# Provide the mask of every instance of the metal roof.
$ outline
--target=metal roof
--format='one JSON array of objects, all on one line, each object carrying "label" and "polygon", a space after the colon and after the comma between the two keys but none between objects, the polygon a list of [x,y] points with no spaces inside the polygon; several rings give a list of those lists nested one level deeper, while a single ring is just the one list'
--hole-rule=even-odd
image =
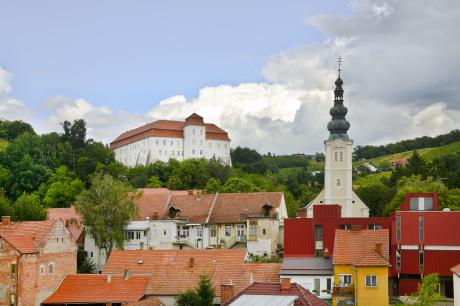
[{"label": "metal roof", "polygon": [[280,271],[280,275],[333,275],[333,267],[331,258],[317,257],[310,257],[306,258],[284,258]]},{"label": "metal roof", "polygon": [[299,297],[293,295],[242,295],[229,305],[236,306],[289,306],[294,305],[295,300]]}]

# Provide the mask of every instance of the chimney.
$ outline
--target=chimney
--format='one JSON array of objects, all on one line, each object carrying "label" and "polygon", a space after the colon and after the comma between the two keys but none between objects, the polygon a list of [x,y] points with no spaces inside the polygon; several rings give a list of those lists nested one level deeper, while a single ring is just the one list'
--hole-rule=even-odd
[{"label": "chimney", "polygon": [[380,255],[381,256],[383,256],[383,244],[381,243],[379,243],[375,245],[375,249],[376,253]]},{"label": "chimney", "polygon": [[2,225],[9,225],[10,223],[10,216],[2,216]]},{"label": "chimney", "polygon": [[193,268],[194,266],[195,261],[193,257],[192,256],[189,260],[189,268]]},{"label": "chimney", "polygon": [[221,303],[219,304],[223,305],[229,300],[233,297],[234,293],[234,284],[222,284],[221,287]]},{"label": "chimney", "polygon": [[351,227],[351,231],[361,231],[361,225],[352,225]]},{"label": "chimney", "polygon": [[112,280],[112,275],[110,274],[108,274],[106,278],[107,283],[110,283]]},{"label": "chimney", "polygon": [[323,257],[328,258],[330,257],[330,254],[328,248],[325,248],[323,252]]},{"label": "chimney", "polygon": [[125,269],[124,272],[124,280],[128,280],[129,277],[129,273],[128,269]]},{"label": "chimney", "polygon": [[291,288],[291,279],[289,278],[281,278],[281,291],[289,291]]}]

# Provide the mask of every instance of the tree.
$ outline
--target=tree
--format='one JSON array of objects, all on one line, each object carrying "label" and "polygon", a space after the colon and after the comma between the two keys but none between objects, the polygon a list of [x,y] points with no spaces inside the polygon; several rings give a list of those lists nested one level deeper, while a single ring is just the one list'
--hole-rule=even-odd
[{"label": "tree", "polygon": [[151,176],[149,180],[149,182],[146,187],[151,188],[159,188],[163,187],[163,182],[156,176]]},{"label": "tree", "polygon": [[96,266],[88,256],[87,252],[82,248],[80,246],[77,251],[77,273],[95,273],[96,267]]},{"label": "tree", "polygon": [[215,193],[219,191],[221,187],[220,181],[216,179],[212,178],[211,178],[206,185],[205,190],[206,193]]},{"label": "tree", "polygon": [[4,189],[0,188],[0,216],[14,216],[14,209],[10,201],[5,195]]},{"label": "tree", "polygon": [[13,207],[14,211],[15,221],[30,221],[45,220],[47,215],[45,210],[41,203],[40,197],[36,194],[27,194],[25,193],[19,197],[15,202]]},{"label": "tree", "polygon": [[137,211],[134,201],[140,196],[140,192],[135,192],[132,187],[125,183],[115,179],[108,174],[97,173],[91,181],[91,187],[83,192],[78,196],[75,204],[76,210],[82,217],[86,228],[95,241],[96,246],[100,249],[105,251],[108,259],[114,247],[122,249],[125,238],[124,228],[135,215]]},{"label": "tree", "polygon": [[423,280],[419,287],[417,291],[413,296],[415,299],[415,305],[420,306],[429,306],[434,305],[438,302],[442,300],[442,296],[439,293],[439,278],[437,274],[430,274],[425,276],[424,276]]},{"label": "tree", "polygon": [[31,125],[22,121],[14,121],[0,120],[0,138],[12,141],[18,137],[20,135],[24,133],[28,133],[34,135],[35,135],[35,133]]},{"label": "tree", "polygon": [[236,164],[240,163],[245,164],[250,164],[258,161],[262,159],[262,156],[255,150],[248,148],[243,148],[239,146],[238,147],[230,151],[231,155],[232,164],[236,165]]},{"label": "tree", "polygon": [[176,297],[176,305],[181,306],[210,306],[214,305],[213,301],[215,297],[215,291],[213,287],[212,281],[209,277],[205,275],[201,275],[199,283],[197,288],[193,289],[188,289],[183,293],[182,293]]},{"label": "tree", "polygon": [[50,184],[46,192],[45,196],[43,200],[44,205],[48,207],[68,207],[75,201],[75,197],[84,189],[84,184],[80,180],[75,178],[68,170],[67,166],[62,166],[55,170],[57,171],[50,177],[49,182]]},{"label": "tree", "polygon": [[385,204],[389,202],[394,197],[395,193],[395,188],[388,187],[383,184],[379,182],[361,186],[356,190],[357,194],[362,201],[367,204],[370,210],[369,214],[372,217],[377,216],[381,216],[385,208]]},{"label": "tree", "polygon": [[250,180],[246,178],[236,177],[230,177],[225,183],[221,190],[224,192],[230,193],[239,192],[249,192],[258,191],[255,185]]},{"label": "tree", "polygon": [[62,124],[64,130],[63,139],[71,143],[71,144],[74,149],[83,148],[86,142],[86,123],[84,119],[76,119],[72,123],[68,121],[64,121]]}]

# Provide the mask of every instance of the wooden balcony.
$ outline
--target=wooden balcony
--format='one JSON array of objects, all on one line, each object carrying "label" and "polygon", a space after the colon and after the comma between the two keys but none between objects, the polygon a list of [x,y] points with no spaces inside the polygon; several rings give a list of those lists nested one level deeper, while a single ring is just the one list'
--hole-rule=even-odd
[{"label": "wooden balcony", "polygon": [[336,296],[354,296],[355,294],[355,289],[353,285],[348,285],[350,286],[335,286],[334,285],[332,294]]}]

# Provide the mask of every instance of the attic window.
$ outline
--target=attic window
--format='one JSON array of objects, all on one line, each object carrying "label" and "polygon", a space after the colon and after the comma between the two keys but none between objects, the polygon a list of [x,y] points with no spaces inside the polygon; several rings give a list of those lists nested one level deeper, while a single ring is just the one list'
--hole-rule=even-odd
[{"label": "attic window", "polygon": [[143,264],[143,260],[141,258],[138,262],[139,265]]},{"label": "attic window", "polygon": [[263,207],[263,211],[264,217],[268,217],[270,213],[270,208],[271,210],[272,206],[268,204],[265,204]]}]

